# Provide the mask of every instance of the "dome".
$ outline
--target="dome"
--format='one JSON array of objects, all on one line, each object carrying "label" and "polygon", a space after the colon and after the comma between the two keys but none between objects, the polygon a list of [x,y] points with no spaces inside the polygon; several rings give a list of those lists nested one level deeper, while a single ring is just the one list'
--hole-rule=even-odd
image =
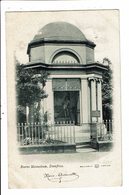
[{"label": "dome", "polygon": [[54,23],[50,23],[46,25],[42,28],[39,31],[37,35],[35,35],[33,41],[37,41],[42,39],[53,40],[61,40],[65,41],[70,40],[85,41],[87,40],[85,36],[77,27],[72,24],[65,22],[52,22]]},{"label": "dome", "polygon": [[37,34],[34,37],[32,41],[28,44],[27,53],[28,54],[29,54],[31,47],[36,47],[39,45],[46,43],[65,43],[80,44],[80,43],[84,44],[88,47],[94,48],[96,45],[91,41],[86,39],[85,35],[75,26],[72,24],[65,22],[52,22],[54,23],[49,23],[39,30]]}]

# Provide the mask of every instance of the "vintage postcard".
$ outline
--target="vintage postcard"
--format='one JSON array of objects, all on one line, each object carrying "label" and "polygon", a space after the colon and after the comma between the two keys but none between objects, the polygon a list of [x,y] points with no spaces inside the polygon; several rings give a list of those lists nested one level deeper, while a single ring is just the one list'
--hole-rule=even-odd
[{"label": "vintage postcard", "polygon": [[7,76],[8,118],[8,146],[9,188],[49,188],[103,186],[122,186],[121,153],[121,131],[120,98],[120,64],[119,25],[119,10],[79,10],[77,11],[47,11],[27,12],[23,11],[15,12],[6,12],[6,46]]}]

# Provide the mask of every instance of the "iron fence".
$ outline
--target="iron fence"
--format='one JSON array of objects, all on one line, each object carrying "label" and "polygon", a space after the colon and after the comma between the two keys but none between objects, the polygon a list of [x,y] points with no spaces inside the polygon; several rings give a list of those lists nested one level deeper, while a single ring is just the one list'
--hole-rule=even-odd
[{"label": "iron fence", "polygon": [[108,121],[108,120],[104,121],[102,122],[104,123],[91,123],[91,139],[96,139],[98,141],[112,141],[113,137],[113,129],[112,131],[113,127],[113,121],[111,120]]},{"label": "iron fence", "polygon": [[68,143],[70,144],[83,142],[87,142],[93,139],[100,140],[112,140],[112,121],[105,121],[102,123],[84,123],[79,125],[75,125],[75,123],[70,121],[67,122],[65,121],[61,122],[58,122],[54,124],[35,123],[18,123],[17,128],[17,140],[20,146],[21,145],[36,145],[57,144]]},{"label": "iron fence", "polygon": [[75,126],[73,122],[62,122],[58,122],[54,124],[49,124],[35,123],[18,123],[17,130],[17,140],[20,145],[32,145],[51,144],[70,143],[75,143]]}]

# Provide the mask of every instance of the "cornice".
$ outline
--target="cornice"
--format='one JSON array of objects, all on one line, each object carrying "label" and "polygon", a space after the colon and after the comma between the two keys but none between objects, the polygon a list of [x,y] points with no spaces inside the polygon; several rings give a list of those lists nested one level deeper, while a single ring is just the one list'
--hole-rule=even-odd
[{"label": "cornice", "polygon": [[55,40],[57,39],[53,40],[55,39],[50,40],[52,39],[43,38],[38,40],[33,40],[28,44],[27,53],[28,55],[30,51],[30,48],[40,46],[45,44],[45,43],[60,44],[85,44],[85,45],[90,47],[93,48],[97,45],[93,42],[88,40],[83,41],[85,40],[62,40],[64,39],[60,40]]},{"label": "cornice", "polygon": [[101,71],[99,72],[106,71],[107,69],[107,67],[102,64],[95,62],[96,63],[86,64],[71,64],[67,65],[63,64],[59,65],[61,64],[56,65],[54,64],[46,64],[42,62],[31,62],[29,63],[24,66],[26,68],[24,69],[35,68],[39,68],[47,70],[81,70],[88,71],[92,70],[92,71],[96,70]]}]

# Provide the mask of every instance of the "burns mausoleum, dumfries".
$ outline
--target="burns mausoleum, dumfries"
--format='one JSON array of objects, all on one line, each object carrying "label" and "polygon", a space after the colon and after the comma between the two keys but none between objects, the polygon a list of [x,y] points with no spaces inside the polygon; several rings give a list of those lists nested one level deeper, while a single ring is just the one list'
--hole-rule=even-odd
[{"label": "burns mausoleum, dumfries", "polygon": [[[87,39],[83,33],[74,25],[66,22],[54,22],[46,25],[35,35],[33,39],[28,45],[27,53],[29,57],[29,61],[26,65],[26,68],[45,70],[49,73],[44,89],[49,96],[40,101],[41,109],[41,123],[42,121],[42,115],[47,111],[50,116],[49,120],[51,124],[63,122],[69,123],[69,121],[74,121],[77,130],[79,133],[79,128],[91,123],[102,123],[102,91],[101,87],[102,83],[102,75],[106,68],[104,65],[94,61],[94,57],[95,43]],[[89,130],[84,128],[85,132],[88,136]],[[33,122],[31,118],[31,122]]]}]

